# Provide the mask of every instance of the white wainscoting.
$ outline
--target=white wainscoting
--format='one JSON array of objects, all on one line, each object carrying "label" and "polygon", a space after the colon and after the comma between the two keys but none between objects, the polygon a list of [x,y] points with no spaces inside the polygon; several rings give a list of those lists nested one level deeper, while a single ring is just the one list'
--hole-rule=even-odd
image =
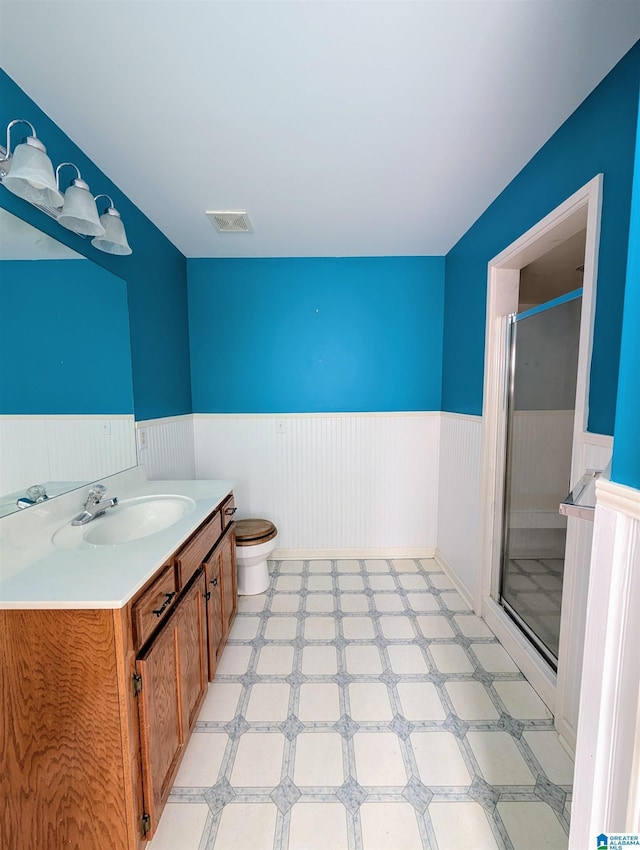
[{"label": "white wainscoting", "polygon": [[132,415],[112,416],[16,416],[0,416],[0,445],[2,449],[0,460],[0,493],[12,493],[31,485],[52,482],[94,481],[120,470],[137,465]]},{"label": "white wainscoting", "polygon": [[437,557],[450,575],[469,604],[476,608],[476,591],[480,569],[479,531],[480,527],[480,493],[483,422],[482,417],[445,413],[441,413],[438,501]]},{"label": "white wainscoting", "polygon": [[614,437],[586,432],[583,435],[583,448],[582,465],[584,470],[591,469],[605,470],[611,461],[613,450],[613,438]]},{"label": "white wainscoting", "polygon": [[228,478],[237,481],[235,490],[238,518],[263,516],[273,521],[279,530],[277,555],[284,557],[311,553],[338,556],[354,552],[384,555],[433,556],[436,543],[440,414],[436,412],[416,413],[245,415],[194,415],[197,477],[202,478]]},{"label": "white wainscoting", "polygon": [[138,452],[138,461],[144,468],[148,480],[184,480],[207,477],[196,473],[194,439],[194,428],[193,415],[187,415],[150,420],[136,421],[136,429]]},{"label": "white wainscoting", "polygon": [[596,486],[597,500],[594,527],[593,554],[590,575],[584,651],[584,671],[581,688],[571,829],[569,843],[570,850],[581,850],[595,845],[595,838],[599,833],[624,832],[637,833],[640,829],[640,652],[640,620],[637,609],[640,592],[640,491],[601,479]]},{"label": "white wainscoting", "polygon": [[[582,676],[589,579],[592,554],[594,523],[570,517],[567,523],[566,557],[563,584],[559,661],[555,707],[555,721],[557,729],[571,749],[575,750],[580,701],[580,685]],[[587,469],[605,469],[611,460],[613,445],[613,437],[583,432],[580,436],[577,465],[579,478]]]}]

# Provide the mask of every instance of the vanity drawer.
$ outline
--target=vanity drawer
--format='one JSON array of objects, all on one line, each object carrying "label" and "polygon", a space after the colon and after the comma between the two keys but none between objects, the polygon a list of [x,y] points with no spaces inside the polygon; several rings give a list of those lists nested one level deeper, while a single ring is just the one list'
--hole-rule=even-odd
[{"label": "vanity drawer", "polygon": [[223,530],[227,528],[230,523],[234,521],[235,515],[237,508],[235,507],[234,496],[230,495],[225,501],[221,507],[222,525]]},{"label": "vanity drawer", "polygon": [[206,557],[221,536],[222,530],[221,513],[218,509],[208,523],[201,527],[191,540],[177,553],[175,561],[177,567],[179,587],[183,589],[192,576],[203,563]]},{"label": "vanity drawer", "polygon": [[132,607],[133,636],[136,650],[142,646],[172,609],[177,596],[177,588],[176,575],[173,566],[169,565],[162,570],[160,575],[148,589],[144,591]]}]

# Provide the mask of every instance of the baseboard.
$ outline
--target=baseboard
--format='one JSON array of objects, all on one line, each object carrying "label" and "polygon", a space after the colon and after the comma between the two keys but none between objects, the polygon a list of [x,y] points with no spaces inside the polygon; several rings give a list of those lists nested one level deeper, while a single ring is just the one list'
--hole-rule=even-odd
[{"label": "baseboard", "polygon": [[476,609],[473,595],[466,586],[460,579],[453,568],[448,562],[446,558],[440,550],[436,547],[434,558],[443,571],[451,581],[462,598],[472,611]]},{"label": "baseboard", "polygon": [[331,549],[275,549],[269,560],[296,560],[337,559],[405,559],[410,558],[433,559],[435,555],[435,547],[396,547],[392,548],[381,548]]}]

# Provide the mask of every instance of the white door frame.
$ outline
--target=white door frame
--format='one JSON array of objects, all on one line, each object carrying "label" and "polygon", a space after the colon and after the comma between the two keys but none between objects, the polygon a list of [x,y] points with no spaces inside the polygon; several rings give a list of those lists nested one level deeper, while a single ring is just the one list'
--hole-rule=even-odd
[{"label": "white door frame", "polygon": [[[499,582],[505,463],[506,316],[517,311],[520,269],[585,227],[586,238],[571,481],[572,487],[584,472],[589,438],[587,434],[589,383],[593,332],[603,178],[600,173],[488,263],[483,424],[481,568],[475,592],[475,605],[555,716],[556,727],[572,749],[574,748],[586,610],[588,570],[591,542],[591,525],[583,520],[569,519],[562,602],[560,644],[557,677],[494,600]],[[575,569],[578,562],[583,563],[583,570]]]}]

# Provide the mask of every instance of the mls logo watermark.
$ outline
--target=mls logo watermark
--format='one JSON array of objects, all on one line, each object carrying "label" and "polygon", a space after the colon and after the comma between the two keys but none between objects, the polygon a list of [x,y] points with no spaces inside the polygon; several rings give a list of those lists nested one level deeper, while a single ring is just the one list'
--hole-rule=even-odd
[{"label": "mls logo watermark", "polygon": [[631,833],[617,833],[607,835],[603,833],[597,836],[596,841],[596,850],[624,850],[624,848],[636,847],[640,848],[640,835]]}]

